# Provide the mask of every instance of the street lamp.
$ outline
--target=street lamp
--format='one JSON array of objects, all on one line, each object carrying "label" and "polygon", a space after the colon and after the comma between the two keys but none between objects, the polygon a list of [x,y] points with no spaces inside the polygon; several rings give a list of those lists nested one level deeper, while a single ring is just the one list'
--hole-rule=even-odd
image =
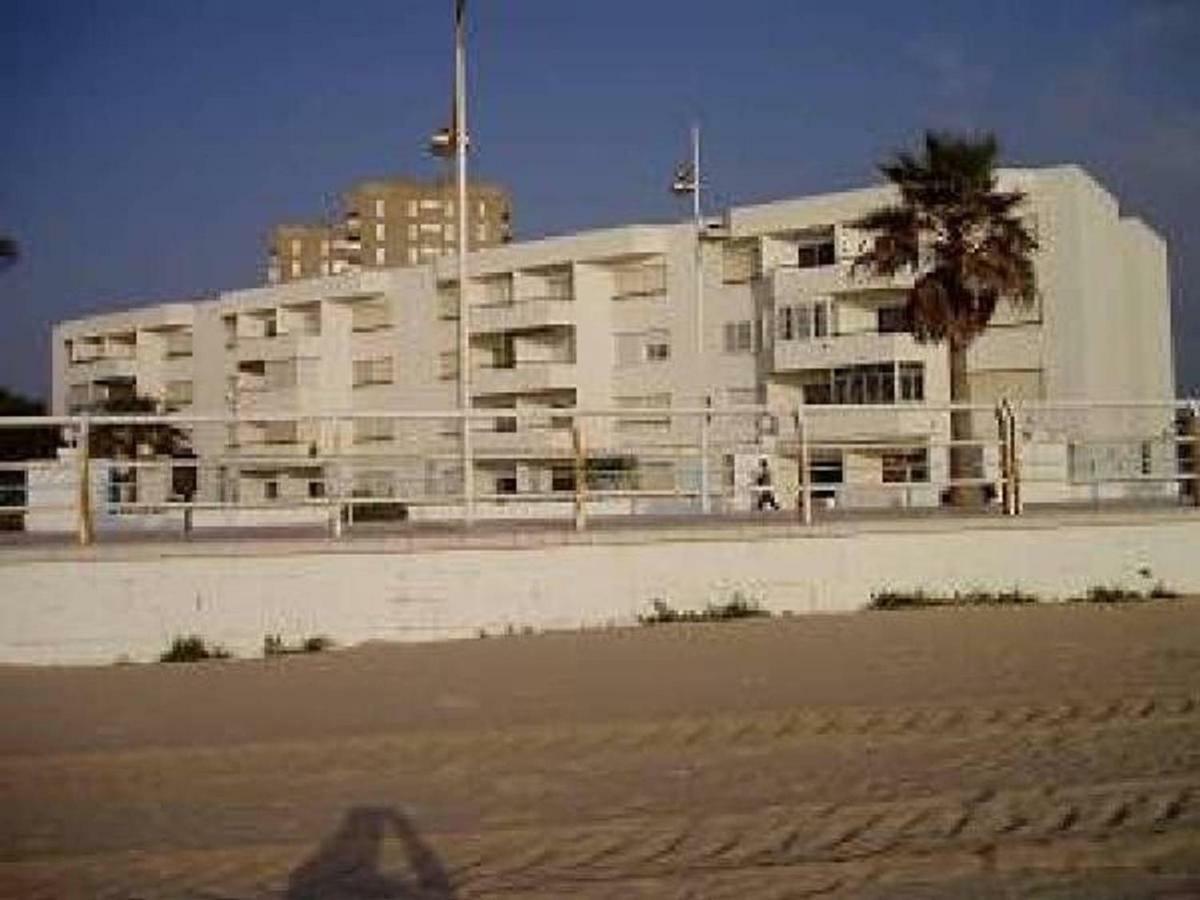
[{"label": "street lamp", "polygon": [[474,516],[474,480],[471,438],[471,418],[469,331],[466,285],[468,238],[467,178],[466,155],[468,147],[466,105],[465,0],[452,0],[455,26],[455,93],[451,125],[434,133],[428,146],[432,155],[449,159],[453,154],[456,164],[457,198],[457,264],[459,321],[458,328],[459,408],[462,415],[462,484],[464,499],[464,523],[470,525]]},{"label": "street lamp", "polygon": [[[677,166],[671,188],[676,196],[692,195],[694,229],[694,251],[695,333],[697,365],[704,372],[704,320],[702,237],[703,230],[701,193],[703,186],[700,163],[700,128],[698,122],[691,128],[692,148],[692,161]],[[709,469],[707,439],[709,421],[707,415],[701,426],[701,512],[710,512],[710,498],[708,489]],[[711,394],[706,392],[704,399],[706,405],[711,405]]]}]

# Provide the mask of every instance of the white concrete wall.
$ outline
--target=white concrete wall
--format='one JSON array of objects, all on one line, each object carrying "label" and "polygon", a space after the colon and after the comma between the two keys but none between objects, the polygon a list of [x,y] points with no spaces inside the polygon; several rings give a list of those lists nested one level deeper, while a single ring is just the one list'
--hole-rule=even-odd
[{"label": "white concrete wall", "polygon": [[473,636],[482,628],[494,634],[508,627],[567,628],[633,622],[655,597],[680,608],[697,608],[740,591],[776,611],[845,612],[862,608],[872,592],[887,588],[932,590],[1021,588],[1048,597],[1082,592],[1090,585],[1115,583],[1144,588],[1157,578],[1180,591],[1200,592],[1200,574],[1193,557],[1200,540],[1200,518],[1165,516],[1102,520],[960,526],[928,525],[870,532],[832,531],[812,536],[740,539],[715,533],[668,541],[641,535],[638,543],[603,542],[523,549],[399,552],[400,546],[348,552],[270,548],[254,554],[160,556],[151,548],[126,548],[124,559],[86,561],[68,558],[28,559],[11,550],[0,558],[0,663],[109,663],[119,659],[151,660],[178,634],[197,633],[244,656],[260,653],[264,634],[280,633],[287,641],[324,633],[344,645],[375,639],[410,641]]}]

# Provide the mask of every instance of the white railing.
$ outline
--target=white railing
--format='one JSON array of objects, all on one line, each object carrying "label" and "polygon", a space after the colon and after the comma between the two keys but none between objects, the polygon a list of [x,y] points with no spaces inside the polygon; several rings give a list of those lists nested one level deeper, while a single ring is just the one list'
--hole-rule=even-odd
[{"label": "white railing", "polygon": [[[1200,407],[1183,402],[961,405],[935,404],[776,407],[731,406],[571,409],[474,409],[468,417],[475,436],[474,496],[464,497],[460,441],[466,417],[456,410],[362,411],[323,415],[261,411],[248,415],[0,417],[0,529],[72,533],[81,541],[129,528],[200,530],[219,527],[318,526],[336,534],[374,519],[410,522],[463,519],[468,507],[480,518],[560,519],[583,529],[592,519],[640,516],[752,516],[809,524],[846,514],[902,514],[945,507],[1016,516],[1029,505],[1150,503],[1200,506]],[[954,415],[971,420],[969,433],[951,425]],[[651,422],[654,428],[625,428],[630,421]],[[899,427],[897,416],[915,417]]]}]

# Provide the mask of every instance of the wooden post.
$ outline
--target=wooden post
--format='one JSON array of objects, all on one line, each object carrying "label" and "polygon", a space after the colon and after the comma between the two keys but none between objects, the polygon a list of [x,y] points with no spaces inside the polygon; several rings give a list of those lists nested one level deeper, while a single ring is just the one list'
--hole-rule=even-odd
[{"label": "wooden post", "polygon": [[1194,404],[1187,409],[1183,434],[1189,441],[1188,445],[1189,449],[1188,456],[1190,463],[1187,474],[1191,476],[1189,480],[1183,482],[1183,487],[1190,505],[1200,507],[1200,409]]},{"label": "wooden post", "polygon": [[84,416],[80,421],[76,444],[77,458],[76,462],[79,482],[78,507],[78,539],[81,546],[91,545],[94,538],[94,526],[90,479],[90,423]]},{"label": "wooden post", "polygon": [[[700,450],[701,455],[700,478],[701,504],[701,512],[707,515],[711,510],[711,502],[709,482],[710,478],[709,464],[710,448],[710,435],[711,415],[706,413],[701,419]],[[712,395],[705,395],[705,408],[712,408]]]},{"label": "wooden post", "polygon": [[798,442],[799,490],[799,503],[798,508],[803,525],[811,525],[813,521],[811,489],[810,484],[810,457],[807,437],[806,420],[801,410],[797,410],[794,418]]},{"label": "wooden post", "polygon": [[573,445],[575,493],[574,498],[574,526],[576,531],[583,531],[586,527],[586,450],[581,428],[578,419],[574,419],[572,427],[572,441]]}]

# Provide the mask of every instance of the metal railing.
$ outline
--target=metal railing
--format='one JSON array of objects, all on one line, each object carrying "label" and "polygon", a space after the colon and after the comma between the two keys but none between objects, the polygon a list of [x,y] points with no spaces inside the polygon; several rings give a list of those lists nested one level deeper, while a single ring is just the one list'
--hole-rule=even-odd
[{"label": "metal railing", "polygon": [[[427,411],[361,411],[323,415],[262,412],[225,415],[0,417],[0,529],[74,534],[81,543],[124,530],[185,531],[315,526],[337,535],[370,522],[451,522],[475,519],[556,520],[580,530],[597,520],[729,516],[787,517],[804,525],[840,515],[886,511],[900,516],[949,506],[1016,516],[1029,505],[1147,503],[1200,505],[1200,408],[1194,403],[1000,403],[993,405],[912,404],[796,407],[720,406],[582,409],[550,407]],[[230,433],[269,431],[273,422],[295,424],[294,441],[229,445]],[[474,479],[464,479],[460,447],[464,425],[472,430]],[[469,497],[463,482],[478,486]]]}]

